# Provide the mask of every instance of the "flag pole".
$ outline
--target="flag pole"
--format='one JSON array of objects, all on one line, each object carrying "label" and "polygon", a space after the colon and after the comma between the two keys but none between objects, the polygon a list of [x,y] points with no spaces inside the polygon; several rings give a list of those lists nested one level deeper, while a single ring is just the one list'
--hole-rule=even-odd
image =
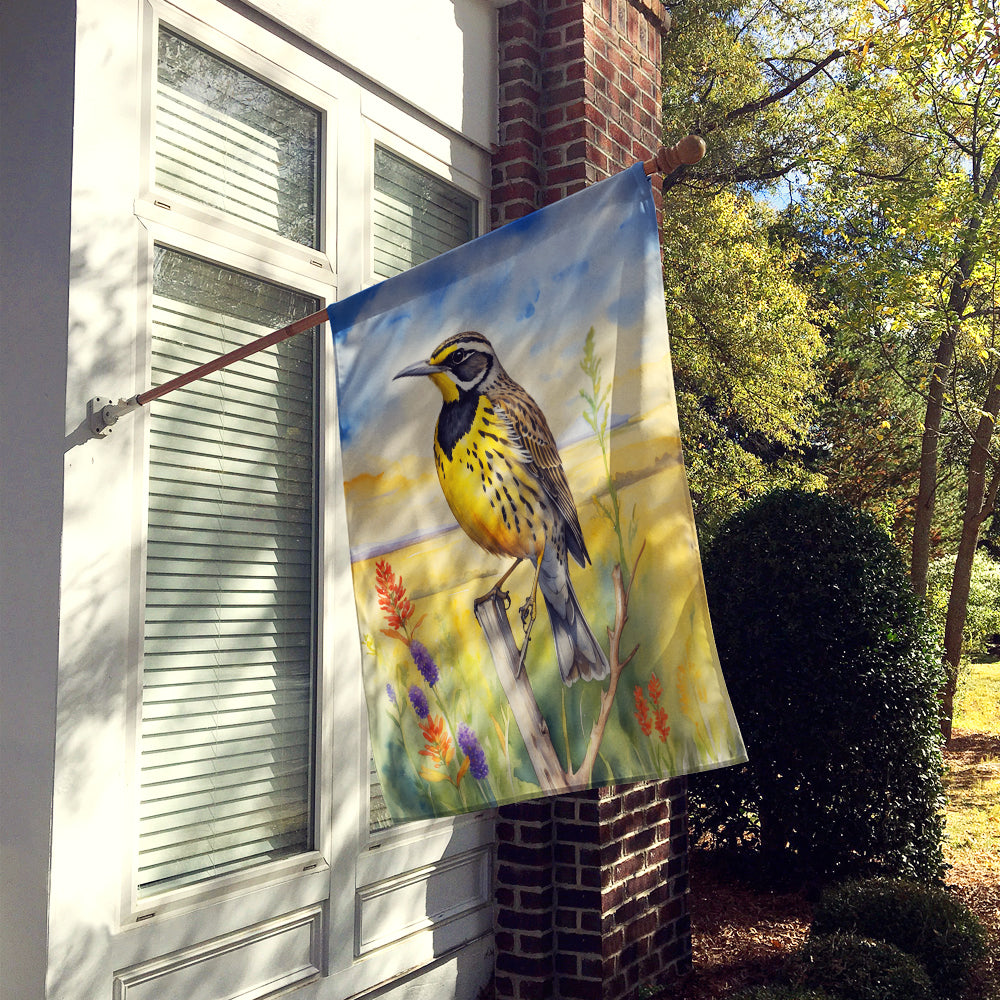
[{"label": "flag pole", "polygon": [[91,431],[96,437],[104,437],[121,416],[190,383],[285,340],[319,326],[327,319],[328,311],[324,308],[203,364],[156,387],[151,388],[126,399],[120,399],[117,403],[97,396],[88,401],[88,419]]},{"label": "flag pole", "polygon": [[[158,386],[146,390],[126,399],[113,400],[97,396],[87,402],[88,423],[94,437],[105,437],[121,416],[192,382],[213,373],[282,341],[319,326],[328,319],[325,308],[271,333],[265,335],[213,360],[201,365]],[[689,135],[670,147],[660,146],[655,156],[642,162],[646,176],[659,173],[666,175],[684,165],[692,165],[700,161],[705,154],[706,144],[700,136]]]}]

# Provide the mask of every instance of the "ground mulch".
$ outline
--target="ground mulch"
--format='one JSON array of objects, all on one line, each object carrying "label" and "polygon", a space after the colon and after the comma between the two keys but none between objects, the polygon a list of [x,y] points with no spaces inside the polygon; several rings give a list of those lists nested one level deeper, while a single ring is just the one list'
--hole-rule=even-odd
[{"label": "ground mulch", "polygon": [[689,900],[692,923],[693,969],[675,992],[667,991],[664,997],[676,997],[680,1000],[718,1000],[746,987],[774,981],[790,954],[806,941],[812,917],[812,907],[809,890],[775,891],[753,886],[740,879],[714,851],[694,849],[690,854],[691,888]]},{"label": "ground mulch", "polygon": [[[746,987],[774,981],[789,955],[807,940],[815,892],[807,887],[792,891],[772,890],[751,884],[734,873],[717,851],[695,849],[690,853],[691,889],[689,900],[692,924],[693,972],[661,994],[665,1000],[724,1000]],[[971,856],[951,867],[946,883],[983,922],[991,936],[990,955],[977,972],[969,992],[969,1000],[1000,1000],[1000,856]],[[946,751],[946,761],[953,775],[977,766],[993,766],[1000,762],[1000,738],[957,732]]]}]

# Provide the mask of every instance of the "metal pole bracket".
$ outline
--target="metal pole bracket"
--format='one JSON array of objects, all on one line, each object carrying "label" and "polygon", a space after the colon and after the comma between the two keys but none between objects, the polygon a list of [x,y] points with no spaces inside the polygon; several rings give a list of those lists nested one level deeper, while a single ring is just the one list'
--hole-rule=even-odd
[{"label": "metal pole bracket", "polygon": [[121,399],[116,403],[108,398],[98,396],[87,401],[87,416],[90,429],[94,437],[103,438],[109,434],[120,416],[140,406],[135,396],[127,400]]}]

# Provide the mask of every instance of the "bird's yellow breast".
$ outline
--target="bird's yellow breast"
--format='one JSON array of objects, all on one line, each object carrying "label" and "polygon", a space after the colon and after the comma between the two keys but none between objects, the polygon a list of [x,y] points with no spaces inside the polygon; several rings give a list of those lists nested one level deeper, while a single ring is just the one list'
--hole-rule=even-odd
[{"label": "bird's yellow breast", "polygon": [[497,415],[488,397],[481,395],[468,430],[454,441],[449,451],[442,447],[440,420],[435,439],[435,462],[442,490],[457,521],[471,538],[491,554],[530,559],[540,553],[544,544],[547,524],[547,508],[537,481],[528,464],[524,461],[522,449],[510,441],[505,424]]}]

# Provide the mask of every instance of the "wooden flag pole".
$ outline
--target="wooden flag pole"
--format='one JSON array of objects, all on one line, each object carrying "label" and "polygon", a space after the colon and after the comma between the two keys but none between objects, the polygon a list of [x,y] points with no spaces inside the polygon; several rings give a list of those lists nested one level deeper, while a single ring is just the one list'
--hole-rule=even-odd
[{"label": "wooden flag pole", "polygon": [[88,401],[88,419],[92,433],[99,437],[106,436],[120,416],[205,376],[213,373],[282,341],[319,326],[326,321],[328,313],[325,308],[265,335],[153,388],[144,391],[126,400],[122,399],[115,403],[110,400],[96,397]]},{"label": "wooden flag pole", "polygon": [[[105,437],[121,416],[190,383],[298,334],[319,326],[327,319],[327,309],[322,309],[170,380],[157,387],[151,388],[126,399],[113,400],[97,396],[88,401],[87,407],[89,428],[95,437]],[[700,136],[689,135],[670,147],[660,147],[655,156],[643,162],[645,174],[669,174],[683,165],[692,165],[700,161],[706,150],[706,144]]]}]

